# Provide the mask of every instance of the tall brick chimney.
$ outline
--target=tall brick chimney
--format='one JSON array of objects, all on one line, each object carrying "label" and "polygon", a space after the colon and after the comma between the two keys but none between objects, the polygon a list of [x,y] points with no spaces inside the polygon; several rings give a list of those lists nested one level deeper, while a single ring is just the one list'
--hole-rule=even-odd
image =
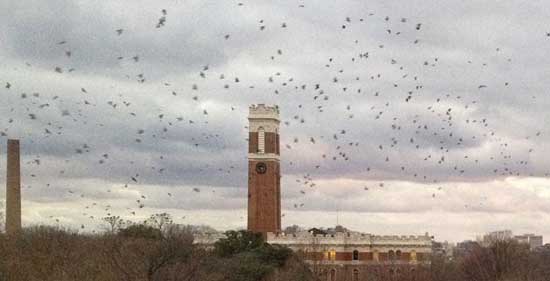
[{"label": "tall brick chimney", "polygon": [[7,143],[7,156],[6,201],[6,233],[9,235],[14,235],[20,233],[21,229],[21,192],[20,169],[20,149],[19,140],[9,139]]}]

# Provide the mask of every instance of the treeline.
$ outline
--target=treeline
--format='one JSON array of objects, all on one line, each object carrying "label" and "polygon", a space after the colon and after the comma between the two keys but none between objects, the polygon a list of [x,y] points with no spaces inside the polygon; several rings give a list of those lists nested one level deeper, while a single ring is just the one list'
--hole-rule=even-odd
[{"label": "treeline", "polygon": [[471,244],[469,248],[462,253],[450,259],[443,256],[434,256],[432,260],[431,269],[432,281],[550,281],[550,248],[544,248],[530,250],[528,244],[521,244],[514,240],[510,239],[500,239],[491,242],[490,246],[483,247],[476,243]]},{"label": "treeline", "polygon": [[[313,271],[287,247],[265,244],[261,236],[244,231],[228,231],[225,238],[208,247],[193,243],[193,234],[209,229],[175,225],[168,214],[158,214],[141,223],[124,222],[118,217],[104,218],[107,226],[106,231],[98,234],[84,234],[71,230],[48,226],[38,226],[27,228],[16,238],[0,234],[0,281],[181,281],[226,281],[288,281],[292,280],[307,281],[328,280],[328,275]],[[550,250],[546,247],[533,252],[525,245],[512,240],[496,240],[487,248],[474,243],[465,251],[451,258],[441,255],[432,255],[431,267],[424,271],[417,270],[414,276],[407,270],[398,274],[383,270],[377,275],[361,276],[360,280],[387,281],[550,281]],[[346,280],[353,280],[350,274]]]},{"label": "treeline", "polygon": [[161,214],[144,223],[122,223],[118,217],[105,218],[112,221],[108,230],[100,234],[81,234],[70,230],[47,226],[38,226],[27,228],[16,238],[0,234],[0,281],[7,281],[141,281],[186,281],[197,280],[214,281],[218,280],[243,281],[264,280],[268,281],[287,280],[311,280],[309,270],[289,249],[264,243],[262,237],[245,231],[229,231],[226,238],[216,243],[213,247],[207,248],[193,243],[194,227],[183,227],[172,224],[169,215]]}]

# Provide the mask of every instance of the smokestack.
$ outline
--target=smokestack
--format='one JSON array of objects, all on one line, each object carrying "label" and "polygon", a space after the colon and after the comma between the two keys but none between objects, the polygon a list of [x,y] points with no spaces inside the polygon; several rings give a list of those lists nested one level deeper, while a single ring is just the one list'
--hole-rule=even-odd
[{"label": "smokestack", "polygon": [[20,149],[19,140],[9,139],[7,143],[7,168],[6,201],[6,233],[9,235],[14,235],[20,233],[21,229],[21,201],[20,162]]}]

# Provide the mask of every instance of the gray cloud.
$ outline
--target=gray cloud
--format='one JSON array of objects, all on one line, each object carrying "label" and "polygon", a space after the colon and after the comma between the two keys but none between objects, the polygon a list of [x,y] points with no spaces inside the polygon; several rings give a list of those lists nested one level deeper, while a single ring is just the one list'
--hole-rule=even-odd
[{"label": "gray cloud", "polygon": [[[528,229],[525,224],[513,224],[511,218],[530,221],[533,231],[546,231],[534,226],[536,218],[548,220],[548,182],[550,162],[547,158],[550,137],[546,69],[550,59],[546,54],[549,5],[543,2],[469,3],[458,1],[368,2],[344,1],[318,6],[291,1],[236,4],[205,1],[151,3],[147,1],[125,1],[114,3],[61,1],[3,2],[0,11],[0,117],[0,133],[22,139],[27,223],[52,220],[49,216],[62,216],[62,222],[75,225],[83,213],[66,211],[94,203],[112,208],[95,210],[95,216],[118,212],[130,218],[146,217],[148,212],[167,211],[190,214],[219,228],[244,226],[243,211],[246,201],[247,112],[249,103],[279,104],[281,110],[285,222],[312,225],[311,213],[332,215],[337,207],[349,218],[375,214],[361,225],[350,219],[349,224],[369,232],[369,220],[382,231],[409,231],[412,227],[398,220],[413,216],[431,232],[451,240],[463,238],[491,227],[491,216],[497,217],[511,228]],[[472,225],[465,230],[456,230],[462,223],[441,226],[426,222],[445,215]],[[167,9],[166,26],[155,28],[162,9]],[[136,202],[143,194],[147,199],[143,208]],[[537,191],[524,192],[540,182],[544,182]],[[89,224],[100,224],[86,215]],[[125,29],[119,37],[116,29]],[[514,188],[507,187],[513,178]],[[60,66],[64,73],[54,72]]]}]

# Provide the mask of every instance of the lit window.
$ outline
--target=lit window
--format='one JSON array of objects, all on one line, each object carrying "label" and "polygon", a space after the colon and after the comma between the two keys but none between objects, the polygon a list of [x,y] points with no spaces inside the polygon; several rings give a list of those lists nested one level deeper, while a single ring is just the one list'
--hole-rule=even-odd
[{"label": "lit window", "polygon": [[379,261],[379,254],[377,250],[376,249],[373,253],[373,260],[375,261]]},{"label": "lit window", "polygon": [[323,258],[324,260],[328,260],[329,258],[329,252],[326,252],[326,250],[323,254]]},{"label": "lit window", "polygon": [[410,260],[414,262],[418,261],[417,260],[417,255],[415,251],[413,251],[415,250],[411,251],[410,256]]},{"label": "lit window", "polygon": [[331,250],[330,253],[330,260],[334,261],[335,259],[336,261],[336,252],[335,250]]},{"label": "lit window", "polygon": [[263,127],[260,127],[258,130],[258,152],[261,153],[265,153],[265,131]]}]

